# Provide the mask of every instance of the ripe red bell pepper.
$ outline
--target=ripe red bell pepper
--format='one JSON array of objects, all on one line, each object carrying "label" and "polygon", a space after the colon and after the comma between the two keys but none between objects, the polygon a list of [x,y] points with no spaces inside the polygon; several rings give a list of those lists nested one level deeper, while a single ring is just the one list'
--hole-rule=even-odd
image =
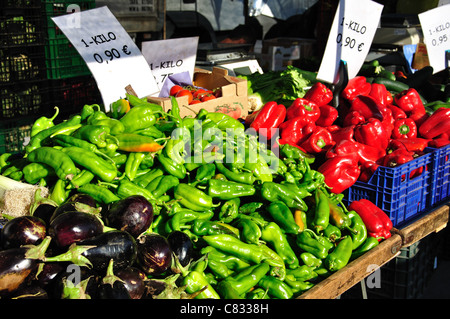
[{"label": "ripe red bell pepper", "polygon": [[319,106],[320,110],[320,116],[316,121],[316,125],[324,127],[328,127],[332,125],[337,120],[338,116],[338,110],[334,107],[330,105],[327,104]]},{"label": "ripe red bell pepper", "polygon": [[292,119],[291,119],[284,122],[279,126],[281,139],[288,141],[292,144],[297,144],[303,141],[313,132],[316,127],[315,123],[310,120],[310,118],[304,117],[297,117]]},{"label": "ripe red bell pepper", "polygon": [[360,112],[356,111],[349,111],[345,116],[343,122],[343,126],[345,127],[352,126],[356,126],[356,125],[365,123],[366,119],[365,118]]},{"label": "ripe red bell pepper", "polygon": [[388,148],[389,150],[404,149],[410,152],[416,153],[424,151],[424,150],[429,144],[430,140],[425,139],[417,137],[413,137],[415,138],[403,138],[391,139]]},{"label": "ripe red bell pepper", "polygon": [[392,132],[391,136],[393,139],[404,138],[410,138],[417,137],[417,126],[414,120],[410,118],[404,118],[402,119],[398,119],[394,121],[394,128]]},{"label": "ripe red bell pepper", "polygon": [[391,96],[390,92],[386,89],[385,85],[376,83],[372,83],[371,88],[371,92],[370,90],[369,96],[373,98],[383,105],[387,106],[389,103],[388,101],[390,100],[389,96]]},{"label": "ripe red bell pepper", "polygon": [[327,104],[332,101],[333,97],[333,93],[326,85],[321,82],[316,82],[306,93],[303,98],[310,101],[315,103],[316,105],[320,107]]},{"label": "ripe red bell pepper", "polygon": [[315,103],[311,101],[307,100],[303,98],[296,98],[292,103],[286,110],[286,118],[289,120],[298,117],[305,117],[309,118],[311,122],[315,122],[320,116],[320,110],[319,106]]},{"label": "ripe red bell pepper", "polygon": [[378,147],[369,146],[353,140],[345,140],[343,139],[338,142],[331,148],[327,151],[326,156],[327,158],[331,158],[344,155],[351,154],[356,157],[359,164],[362,164],[366,162],[377,162],[381,161],[386,154],[386,151]]},{"label": "ripe red bell pepper", "polygon": [[349,80],[347,85],[341,93],[341,97],[343,97],[343,98],[351,101],[359,95],[368,95],[371,89],[371,85],[368,81],[367,83],[366,77],[362,76],[357,76]]},{"label": "ripe red bell pepper", "polygon": [[406,112],[411,112],[417,108],[419,108],[423,106],[423,104],[419,94],[414,88],[410,88],[407,90],[405,90],[399,93],[394,96],[394,100],[396,105]]},{"label": "ripe red bell pepper", "polygon": [[384,157],[383,162],[383,166],[388,167],[396,167],[406,163],[413,160],[414,159],[413,154],[415,154],[404,149],[399,148],[388,154]]},{"label": "ripe red bell pepper", "polygon": [[350,126],[338,127],[337,129],[333,129],[331,132],[333,140],[337,143],[338,143],[343,140],[350,140],[354,141],[354,131],[355,125],[348,125]]},{"label": "ripe red bell pepper", "polygon": [[348,206],[348,210],[352,210],[356,212],[361,218],[366,226],[369,236],[376,237],[382,237],[386,239],[391,236],[390,230],[393,228],[393,224],[388,215],[371,201],[367,199],[359,199],[361,200],[354,201]]},{"label": "ripe red bell pepper", "polygon": [[307,152],[311,154],[320,153],[324,152],[333,146],[335,142],[333,141],[331,133],[327,129],[323,127],[316,126],[315,130],[310,134],[306,140],[298,145]]},{"label": "ripe red bell pepper", "polygon": [[360,174],[357,157],[351,154],[346,154],[348,155],[343,155],[334,157],[326,160],[317,170],[324,175],[325,179],[325,183],[329,186],[331,192],[337,194],[341,193],[345,190],[352,186],[357,180]]},{"label": "ripe red bell pepper", "polygon": [[388,133],[385,127],[381,122],[381,121],[375,118],[370,118],[366,123],[362,124],[356,126],[354,136],[356,141],[368,145],[380,148],[384,150],[388,147],[389,139]]},{"label": "ripe red bell pepper", "polygon": [[439,108],[419,126],[419,134],[423,137],[429,139],[434,138],[442,134],[450,131],[450,108]]},{"label": "ripe red bell pepper", "polygon": [[407,118],[407,116],[405,112],[400,108],[396,106],[391,103],[389,104],[387,104],[386,107],[390,109],[392,113],[394,120],[402,118]]},{"label": "ripe red bell pepper", "polygon": [[280,124],[283,123],[286,117],[286,107],[283,105],[272,101],[266,103],[260,110],[250,125],[250,127],[256,130],[259,134],[264,136],[268,139],[270,139],[274,136],[277,131]]},{"label": "ripe red bell pepper", "polygon": [[368,182],[373,175],[376,171],[380,165],[375,162],[370,161],[366,161],[360,164],[361,173],[359,179],[359,181],[366,182]]},{"label": "ripe red bell pepper", "polygon": [[375,118],[381,121],[383,120],[383,112],[385,107],[379,103],[373,98],[369,96],[359,95],[353,99],[349,112],[356,111],[358,112],[367,120],[371,118]]},{"label": "ripe red bell pepper", "polygon": [[448,133],[444,133],[431,140],[430,141],[428,145],[431,147],[435,148],[439,148],[447,145],[450,144],[450,140],[449,135]]}]

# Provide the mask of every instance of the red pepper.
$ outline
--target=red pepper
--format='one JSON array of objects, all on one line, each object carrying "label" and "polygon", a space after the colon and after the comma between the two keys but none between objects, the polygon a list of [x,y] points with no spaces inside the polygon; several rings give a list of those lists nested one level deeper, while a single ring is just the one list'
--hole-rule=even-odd
[{"label": "red pepper", "polygon": [[281,139],[288,141],[292,144],[296,144],[300,143],[306,139],[314,130],[316,126],[309,118],[303,117],[298,117],[291,119],[284,122],[279,126]]},{"label": "red pepper", "polygon": [[368,95],[370,92],[371,88],[371,84],[367,82],[365,77],[363,76],[357,76],[349,80],[347,85],[342,92],[341,95],[343,98],[351,101],[359,95]]},{"label": "red pepper", "polygon": [[430,140],[425,139],[417,137],[413,138],[402,138],[392,139],[389,144],[388,149],[395,150],[401,148],[406,150],[406,151],[415,153],[422,152],[429,144]]},{"label": "red pepper", "polygon": [[450,131],[450,108],[439,108],[427,119],[419,126],[419,133],[423,138],[431,139],[436,137],[442,134]]},{"label": "red pepper", "polygon": [[435,138],[430,141],[429,144],[430,147],[439,148],[447,145],[450,144],[450,140],[449,135],[448,133],[444,133]]},{"label": "red pepper", "polygon": [[[371,201],[367,199],[361,199],[357,201],[354,201],[349,205],[348,210],[352,210],[356,212],[361,218],[366,226],[368,233],[377,234],[383,234],[382,238],[391,230],[393,226],[392,222],[385,212],[378,207]],[[376,237],[381,237],[380,235]]]},{"label": "red pepper", "polygon": [[319,127],[317,126],[313,132],[309,136],[306,140],[302,142],[299,146],[305,150],[306,152],[311,154],[324,152],[334,145],[335,142],[333,141],[331,133],[327,129],[323,127]]},{"label": "red pepper", "polygon": [[356,111],[358,112],[367,120],[371,118],[375,118],[383,121],[383,114],[382,110],[383,106],[377,102],[373,97],[360,95],[353,99],[349,112]]},{"label": "red pepper", "polygon": [[336,194],[342,193],[345,190],[352,186],[357,180],[360,174],[360,170],[358,164],[357,157],[351,154],[349,155],[343,155],[334,157],[326,160],[317,170],[324,175],[325,179],[325,183],[330,187],[330,191]]},{"label": "red pepper", "polygon": [[320,116],[316,121],[316,125],[324,127],[328,127],[332,125],[337,120],[338,116],[338,110],[334,107],[330,105],[327,104],[319,106],[320,110]]},{"label": "red pepper", "polygon": [[355,126],[355,140],[361,143],[372,146],[380,148],[384,150],[387,148],[389,141],[389,137],[387,131],[385,127],[381,122],[381,121],[375,118],[370,118],[366,123],[359,125]]},{"label": "red pepper", "polygon": [[324,84],[320,82],[316,82],[306,93],[303,98],[310,101],[315,103],[316,105],[320,107],[327,104],[332,101],[333,97],[333,92]]},{"label": "red pepper", "polygon": [[270,139],[274,136],[278,129],[278,126],[285,120],[286,116],[286,107],[283,105],[272,101],[265,104],[258,113],[255,118],[250,125],[250,127],[256,130],[259,134],[264,136],[268,139]]},{"label": "red pepper", "polygon": [[387,230],[383,229],[383,230],[377,233],[368,232],[368,236],[376,238],[380,241],[384,239],[387,239],[391,237],[391,232]]},{"label": "red pepper", "polygon": [[339,140],[332,148],[327,151],[326,156],[328,158],[350,154],[356,157],[357,162],[361,164],[367,162],[376,162],[381,161],[386,154],[385,150],[378,147],[375,147],[363,144],[353,140]]},{"label": "red pepper", "polygon": [[391,136],[393,139],[404,138],[410,138],[417,137],[417,126],[414,120],[409,118],[405,118],[403,119],[398,119],[394,121],[394,128],[392,132]]},{"label": "red pepper", "polygon": [[344,127],[353,126],[365,123],[366,119],[365,118],[360,112],[356,111],[349,111],[345,116],[343,122]]},{"label": "red pepper", "polygon": [[394,119],[394,120],[403,118],[407,118],[407,116],[405,112],[400,108],[396,106],[391,103],[389,104],[387,104],[386,107],[390,109],[392,111],[392,115]]},{"label": "red pepper", "polygon": [[410,161],[414,160],[413,153],[406,150],[402,149],[399,148],[388,154],[384,157],[383,162],[383,166],[388,167],[396,167],[406,163]]},{"label": "red pepper", "polygon": [[403,91],[395,95],[394,99],[397,106],[398,106],[403,110],[406,112],[411,112],[416,109],[419,108],[423,107],[423,104],[419,94],[414,88],[410,88],[408,89]]},{"label": "red pepper", "polygon": [[305,117],[309,118],[311,122],[315,122],[320,116],[320,109],[318,105],[311,101],[301,98],[296,98],[293,102],[286,110],[286,118],[289,120],[298,117]]},{"label": "red pepper", "polygon": [[371,92],[370,90],[369,96],[373,98],[383,105],[385,105],[385,106],[389,104],[389,96],[391,96],[389,92],[386,88],[385,85],[376,83],[372,83],[371,88]]},{"label": "red pepper", "polygon": [[365,161],[360,165],[361,173],[359,179],[360,181],[364,182],[368,182],[373,175],[376,171],[380,165],[375,162],[371,161]]},{"label": "red pepper", "polygon": [[349,125],[349,126],[340,127],[337,129],[333,129],[331,132],[333,139],[336,143],[338,143],[342,140],[350,140],[354,141],[354,128],[357,126],[353,125]]}]

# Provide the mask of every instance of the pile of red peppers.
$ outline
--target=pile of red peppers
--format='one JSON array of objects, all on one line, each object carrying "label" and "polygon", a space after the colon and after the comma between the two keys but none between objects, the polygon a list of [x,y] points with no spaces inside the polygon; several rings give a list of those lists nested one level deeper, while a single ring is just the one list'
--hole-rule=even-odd
[{"label": "pile of red peppers", "polygon": [[[320,154],[324,160],[317,170],[325,175],[325,181],[332,192],[338,194],[349,188],[358,180],[367,182],[379,166],[396,167],[414,159],[423,154],[425,147],[440,147],[450,144],[450,108],[440,108],[429,116],[417,90],[410,88],[394,95],[382,84],[368,82],[364,76],[357,76],[350,80],[339,96],[339,110],[329,104],[333,99],[333,93],[325,84],[317,82],[309,89],[303,98],[298,98],[288,107],[272,102],[267,103],[262,109],[248,118],[246,122],[257,131],[265,133],[273,148],[283,144],[293,145],[310,154]],[[412,175],[421,174],[422,170],[418,168]],[[279,139],[274,138],[277,128],[279,133]]]},{"label": "pile of red peppers", "polygon": [[361,199],[357,201],[354,201],[349,205],[348,210],[353,210],[360,216],[367,228],[368,236],[376,238],[380,241],[388,238],[392,236],[390,231],[393,227],[393,223],[385,212],[381,208],[377,207],[374,203],[369,200],[365,199]]}]

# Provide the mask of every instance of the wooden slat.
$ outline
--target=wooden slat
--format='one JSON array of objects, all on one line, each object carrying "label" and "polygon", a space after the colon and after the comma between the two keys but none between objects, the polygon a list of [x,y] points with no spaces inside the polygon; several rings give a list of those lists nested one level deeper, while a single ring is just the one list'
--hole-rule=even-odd
[{"label": "wooden slat", "polygon": [[345,267],[319,283],[309,290],[298,297],[298,299],[335,299],[346,291],[378,269],[380,267],[394,258],[399,254],[402,246],[402,237],[398,234],[394,234],[388,239],[383,241],[376,247],[350,263]]}]

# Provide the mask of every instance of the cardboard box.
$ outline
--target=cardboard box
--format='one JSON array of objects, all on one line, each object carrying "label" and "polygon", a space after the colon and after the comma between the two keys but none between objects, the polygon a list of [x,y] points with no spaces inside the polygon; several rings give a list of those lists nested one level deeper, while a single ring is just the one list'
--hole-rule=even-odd
[{"label": "cardboard box", "polygon": [[[248,113],[247,81],[233,76],[229,76],[227,70],[219,67],[214,67],[212,71],[196,68],[194,69],[193,84],[198,87],[201,87],[212,90],[220,87],[222,91],[222,96],[212,100],[196,104],[189,105],[187,96],[176,98],[180,109],[180,115],[183,117],[190,116],[195,117],[198,111],[203,108],[211,112],[221,112],[229,115],[237,119],[246,117]],[[162,106],[165,112],[171,110],[171,98],[147,97],[148,101]]]},{"label": "cardboard box", "polygon": [[271,71],[275,71],[284,70],[289,65],[295,65],[295,61],[300,60],[300,58],[307,58],[314,55],[314,49],[316,41],[315,39],[296,38],[273,38],[275,39],[264,40],[260,57],[260,63],[263,69]]}]

